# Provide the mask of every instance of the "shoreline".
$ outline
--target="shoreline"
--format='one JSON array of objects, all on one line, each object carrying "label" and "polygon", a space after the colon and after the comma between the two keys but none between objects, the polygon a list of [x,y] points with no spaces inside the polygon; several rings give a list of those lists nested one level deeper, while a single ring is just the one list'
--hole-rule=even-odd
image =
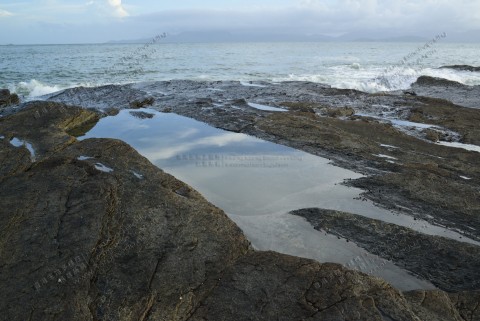
[{"label": "shoreline", "polygon": [[[176,81],[154,83],[143,85],[109,86],[91,89],[84,88],[64,91],[50,100],[101,109],[108,113],[109,108],[130,108],[130,101],[152,97],[155,101],[152,106],[146,106],[161,112],[166,111],[189,117],[228,131],[245,133],[269,141],[288,146],[330,159],[339,166],[372,176],[387,171],[395,173],[406,167],[401,162],[418,162],[422,164],[445,163],[440,159],[450,158],[450,149],[433,143],[437,140],[460,140],[466,144],[480,145],[480,135],[475,123],[479,113],[477,109],[463,108],[441,100],[401,94],[368,94],[355,91],[329,88],[319,84],[298,82],[266,87],[246,87],[233,82],[203,82]],[[283,134],[280,130],[289,131],[288,127],[296,123],[326,135],[334,134],[324,143],[307,132],[301,137],[294,132]],[[291,112],[281,114],[257,110],[247,105],[251,100],[261,104],[285,108]],[[389,124],[391,118],[430,124],[436,127],[418,128],[408,125],[398,128]],[[458,180],[464,184],[460,177],[477,176],[469,161],[464,167],[455,169],[446,164],[449,171],[458,173]],[[374,145],[364,127],[376,131],[381,139]],[[471,160],[477,154],[459,149],[455,151]],[[401,161],[374,156],[386,154]],[[275,126],[282,125],[280,129],[268,125],[269,120],[275,122]],[[329,115],[330,111],[337,110],[338,114]],[[152,90],[158,90],[159,94],[155,94]],[[370,116],[380,116],[380,120]],[[459,119],[454,123],[453,116]],[[408,208],[407,204],[398,204]]]},{"label": "shoreline", "polygon": [[[441,313],[443,319],[454,321],[457,315],[476,317],[475,305],[480,298],[476,292],[447,293],[439,291],[410,291],[402,294],[381,280],[334,264],[316,262],[271,252],[253,252],[241,232],[220,209],[213,207],[197,192],[154,166],[123,142],[107,139],[76,140],[66,132],[86,132],[85,123],[99,120],[99,115],[87,110],[46,102],[36,102],[12,116],[0,118],[0,130],[5,136],[0,142],[0,155],[4,164],[0,186],[3,206],[0,219],[9,223],[9,234],[2,236],[1,256],[8,259],[2,267],[1,309],[10,320],[20,320],[27,316],[46,320],[53,316],[49,307],[56,306],[55,317],[79,320],[91,317],[114,319],[145,315],[146,308],[151,319],[174,319],[180,317],[188,320],[269,318],[272,314],[281,313],[289,319],[305,318],[314,315],[318,318],[332,318],[340,312],[346,317],[360,316],[367,319],[387,317],[397,320],[437,319],[440,309],[449,309],[449,314]],[[8,141],[12,136],[23,138],[33,143],[37,158],[33,164],[28,149],[11,145]],[[48,198],[45,208],[28,205]],[[18,190],[22,191],[23,202],[19,202]],[[423,304],[427,296],[433,306]],[[28,264],[23,260],[24,254],[29,256]],[[81,155],[95,155],[94,160]],[[57,297],[63,297],[60,306]],[[46,255],[49,263],[43,264]]]},{"label": "shoreline", "polygon": [[[72,137],[90,130],[101,117],[118,114],[118,110],[147,107],[162,112],[171,112],[201,121],[215,127],[256,137],[330,159],[333,164],[368,176],[345,183],[365,190],[363,196],[385,207],[430,223],[456,230],[476,241],[480,240],[480,219],[476,214],[480,206],[476,193],[480,177],[478,153],[435,144],[436,140],[459,140],[466,144],[480,145],[480,109],[462,107],[441,99],[416,96],[409,93],[383,94],[369,94],[351,90],[336,89],[314,83],[294,82],[276,84],[252,83],[259,86],[246,86],[236,82],[209,82],[171,81],[142,84],[69,89],[50,97],[51,101],[26,103],[21,110],[0,118],[2,150],[0,154],[8,165],[0,183],[53,168],[78,167],[99,181],[92,182],[93,186],[104,181],[115,185],[110,175],[135,186],[157,171],[144,158],[142,166],[152,167],[147,175],[137,168],[131,168],[130,151],[119,160],[108,160],[109,149],[103,151],[101,146],[126,151],[125,143],[99,139],[79,141]],[[246,267],[254,265],[258,271],[271,270],[272,265],[281,264],[296,279],[298,275],[285,266],[308,266],[317,271],[332,269],[332,273],[345,274],[342,281],[319,278],[317,289],[335,294],[342,287],[359,286],[362,292],[367,282],[385,296],[374,278],[327,263],[322,264],[269,252],[252,252],[238,227],[233,227],[237,240],[232,241],[242,254],[228,263],[221,282],[209,283],[211,295],[188,292],[189,302],[183,302],[184,293],[167,306],[189,305],[188,312],[201,302],[208,308],[199,309],[197,313],[225,315],[225,310],[218,310],[213,305],[223,301],[228,307],[236,306],[234,302],[227,302],[221,297],[238,277],[243,280],[235,286],[241,287],[254,285],[242,276]],[[373,246],[390,227],[383,225],[376,230],[368,230],[368,219],[353,227],[365,226],[361,232],[347,225],[353,214],[345,213],[334,217],[334,235],[345,237],[385,259],[391,259],[393,249],[377,251]],[[464,300],[477,300],[478,283],[457,284],[456,278],[464,280],[457,267],[439,265],[432,280],[446,291],[475,291],[452,294],[438,305],[454,306],[453,299],[464,296]],[[444,247],[455,253],[479,247],[442,238],[437,252],[419,244],[415,248],[415,256],[406,265],[407,271],[425,276],[422,260],[430,261],[445,254]],[[208,202],[197,192],[166,173],[162,180],[175,195],[168,201],[178,205],[187,202]],[[422,293],[426,296],[445,292],[421,291],[405,293],[408,303],[397,298],[399,292],[389,288],[387,297],[392,295],[406,306],[389,314],[399,320],[412,320],[416,307],[415,298]],[[116,195],[105,209],[118,207],[117,199],[124,199],[129,192],[140,193],[133,208],[141,215],[142,197],[153,197],[137,187],[111,191]],[[138,244],[151,241],[131,235],[137,241],[123,250],[117,245],[129,240],[123,236],[113,248],[113,261],[122,262]],[[97,273],[105,267],[96,264],[104,259],[101,253],[109,250],[100,248],[94,257],[97,263],[85,262],[90,276],[78,281],[84,285],[92,276],[110,279],[107,275]],[[203,252],[196,241],[183,234],[178,241],[185,252],[176,252],[172,259],[185,256],[189,248]],[[15,136],[32,143],[35,159],[28,149],[8,143]],[[472,272],[478,263],[473,255],[470,264],[462,268],[474,281],[479,279]],[[183,229],[167,210],[164,220],[156,224],[173,224],[174,229]],[[416,86],[423,91],[447,85],[422,81]],[[405,235],[397,232],[389,234],[391,244],[401,244]],[[448,86],[448,92],[454,98],[463,95],[465,88]],[[267,276],[261,272],[252,281],[265,289]],[[257,109],[252,104],[287,110],[282,112]],[[48,242],[60,242],[68,253],[67,235],[61,243],[58,237]],[[27,228],[15,223],[17,233],[31,233]],[[5,212],[3,217],[17,223],[19,218]],[[318,278],[318,273],[302,272],[302,277]],[[19,196],[9,191],[9,202],[15,202]],[[116,235],[115,223],[104,227]],[[426,244],[437,238],[422,234]],[[56,102],[87,107],[82,109],[61,105]],[[140,231],[145,217],[133,225]],[[416,238],[409,228],[404,228],[410,238]],[[315,220],[309,217],[313,226],[322,230]],[[102,232],[101,236],[108,244],[110,237]],[[30,180],[24,178],[23,186],[28,189]],[[32,128],[39,130],[44,137],[31,132]],[[84,216],[92,209],[79,209]],[[251,301],[259,300],[258,294],[252,294]],[[78,205],[86,198],[79,193]],[[223,214],[219,214],[229,222],[228,226],[235,225]],[[192,209],[189,204],[183,211],[190,213]],[[283,304],[292,308],[288,297]],[[162,244],[166,252],[171,251],[167,244]],[[178,274],[170,269],[168,277]],[[94,161],[83,155],[95,155]],[[183,273],[192,273],[186,265]],[[447,278],[442,271],[450,268]],[[38,187],[47,180],[40,178]],[[445,197],[444,190],[448,190],[448,203]],[[454,258],[445,262],[455,265]],[[122,286],[129,286],[128,277]],[[324,291],[317,299],[324,300]],[[361,311],[352,307],[350,313]],[[117,166],[124,168],[117,174]],[[374,301],[381,305],[382,298]],[[127,215],[121,220],[133,218]],[[14,242],[12,246],[23,246]],[[103,264],[112,268],[109,262]]]}]

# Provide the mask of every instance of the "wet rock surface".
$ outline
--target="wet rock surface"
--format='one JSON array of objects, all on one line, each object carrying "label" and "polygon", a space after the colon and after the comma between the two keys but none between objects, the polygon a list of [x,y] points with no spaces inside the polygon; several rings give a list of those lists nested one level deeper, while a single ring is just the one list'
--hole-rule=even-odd
[{"label": "wet rock surface", "polygon": [[[202,82],[177,80],[111,87],[107,95],[103,95],[107,88],[82,88],[67,90],[49,99],[57,101],[77,104],[91,108],[128,108],[133,96],[137,99],[154,97],[156,102],[149,108],[176,113],[205,122],[213,126],[231,131],[244,133],[331,159],[337,165],[368,175],[368,177],[347,183],[363,189],[366,197],[387,208],[397,210],[433,223],[457,229],[472,239],[480,240],[480,184],[480,158],[477,152],[434,144],[436,140],[480,145],[480,109],[470,108],[478,102],[479,95],[466,96],[471,103],[462,106],[443,99],[395,93],[369,94],[354,90],[331,88],[325,85],[306,82],[258,83],[243,83],[232,81]],[[430,86],[431,81],[424,77],[412,88],[437,88],[439,93],[453,101],[462,99],[462,90],[475,92],[479,88],[460,85],[450,86],[441,81],[432,80],[435,86]],[[287,108],[289,112],[274,112],[251,108],[247,103],[254,103],[283,108]]]},{"label": "wet rock surface", "polygon": [[[0,175],[0,308],[4,320],[334,320],[436,320],[441,311],[443,320],[458,320],[459,315],[478,321],[477,307],[480,298],[476,293],[466,292],[449,295],[429,291],[404,295],[381,280],[334,264],[325,264],[270,252],[254,252],[241,232],[221,210],[211,205],[193,189],[157,168],[122,141],[108,139],[89,139],[80,142],[70,134],[84,132],[100,115],[95,112],[55,103],[33,102],[14,115],[0,118],[0,156],[2,165]],[[36,156],[33,162],[27,145],[15,147],[9,141],[14,137],[30,142]],[[418,299],[422,293],[432,299],[428,301]]]},{"label": "wet rock surface", "polygon": [[[66,132],[82,125],[86,119],[99,117],[91,111],[49,103],[34,103],[21,112],[0,120],[0,132],[7,138],[0,141],[2,162],[0,225],[2,229],[0,240],[0,310],[5,320],[130,320],[136,319],[173,320],[177,314],[185,317],[212,288],[225,268],[249,250],[249,245],[239,229],[218,209],[208,203],[197,193],[192,191],[185,197],[174,193],[185,184],[159,170],[126,144],[115,140],[93,140],[77,141]],[[13,136],[29,140],[37,152],[37,160],[32,163],[25,148],[12,146],[7,140]]]},{"label": "wet rock surface", "polygon": [[13,94],[7,89],[0,89],[0,109],[7,107],[11,105],[16,105],[20,103],[20,100],[17,94]]},{"label": "wet rock surface", "polygon": [[235,266],[228,270],[211,295],[196,311],[190,320],[348,320],[352,318],[356,320],[420,320],[410,309],[406,300],[387,284],[380,280],[347,270],[336,264],[319,264],[311,260],[288,257],[272,252],[256,252],[248,255],[239,260]]},{"label": "wet rock surface", "polygon": [[476,72],[480,72],[480,67],[478,67],[467,65],[451,65],[447,66],[442,66],[441,69],[450,69],[464,71]]},{"label": "wet rock surface", "polygon": [[154,117],[154,114],[140,111],[134,111],[130,112],[131,115],[140,119],[149,119]]},{"label": "wet rock surface", "polygon": [[321,209],[302,209],[291,213],[305,218],[318,230],[327,232],[352,241],[370,252],[394,263],[419,276],[430,281],[437,287],[446,291],[453,292],[468,290],[480,290],[480,247],[474,245],[436,236],[427,235],[408,228],[348,213]]},{"label": "wet rock surface", "polygon": [[459,105],[472,108],[480,108],[479,98],[480,90],[480,86],[469,86],[457,82],[444,79],[426,76],[421,76],[412,86],[412,90],[418,95],[435,98],[444,99],[456,104]]},{"label": "wet rock surface", "polygon": [[405,297],[412,307],[416,314],[423,320],[434,320],[438,321],[449,320],[477,320],[480,316],[474,301],[479,297],[480,292],[464,292],[457,294],[449,294],[439,291],[412,291],[405,293]]}]

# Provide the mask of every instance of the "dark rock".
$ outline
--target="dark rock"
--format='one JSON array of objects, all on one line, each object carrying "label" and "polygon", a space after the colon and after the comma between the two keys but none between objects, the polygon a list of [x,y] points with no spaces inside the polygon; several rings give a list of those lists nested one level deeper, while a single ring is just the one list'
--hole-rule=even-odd
[{"label": "dark rock", "polygon": [[110,107],[105,109],[104,108],[103,113],[104,113],[108,116],[115,116],[119,114],[120,110],[121,109],[113,108]]},{"label": "dark rock", "polygon": [[[449,297],[447,293],[440,291],[424,291],[420,290],[418,291],[413,291],[405,293],[406,300],[410,303],[415,314],[423,320],[433,320],[437,321],[456,320],[468,320],[462,317]],[[470,320],[474,319],[467,319]]]},{"label": "dark rock", "polygon": [[5,107],[12,105],[16,105],[20,103],[20,100],[17,94],[11,94],[9,90],[7,89],[0,89],[0,108]]},{"label": "dark rock", "polygon": [[443,66],[439,68],[444,69],[450,69],[462,71],[479,72],[480,72],[480,67],[476,67],[468,65],[451,65],[449,66]]},{"label": "dark rock", "polygon": [[[419,309],[417,301],[408,302],[403,295],[382,280],[332,264],[321,264],[313,261],[270,252],[253,252],[239,228],[229,220],[221,210],[210,204],[193,189],[157,168],[125,143],[110,139],[90,139],[78,141],[68,133],[99,117],[96,113],[55,103],[35,102],[12,116],[0,118],[0,131],[7,139],[0,139],[0,262],[0,310],[5,320],[247,320],[380,320],[436,320],[439,311],[445,311],[444,320],[456,320],[456,315],[468,315],[479,302],[478,296],[463,293],[449,296],[451,300],[438,300],[438,305],[426,305]],[[32,163],[27,148],[10,146],[8,139],[13,136],[30,141],[39,154]],[[111,168],[107,172],[98,169]]]},{"label": "dark rock", "polygon": [[436,77],[424,76],[420,76],[415,83],[415,85],[424,86],[435,86],[456,87],[460,87],[465,86],[458,82],[445,79]]},{"label": "dark rock", "polygon": [[248,106],[248,102],[243,98],[239,99],[236,99],[229,102],[231,105],[247,107]]},{"label": "dark rock", "polygon": [[437,131],[433,129],[427,129],[425,132],[426,138],[431,141],[434,142],[438,142],[440,139],[441,135],[442,134]]},{"label": "dark rock", "polygon": [[390,260],[415,274],[420,276],[442,289],[451,292],[470,290],[480,290],[480,247],[478,246],[442,237],[427,235],[408,228],[367,218],[359,215],[322,209],[303,209],[292,212],[292,214],[304,217],[318,230],[327,230],[332,234],[347,238],[368,251],[385,259]]},{"label": "dark rock", "polygon": [[199,98],[197,99],[196,99],[195,103],[196,105],[205,106],[205,105],[208,106],[212,104],[213,102],[214,101],[210,98]]},{"label": "dark rock", "polygon": [[323,108],[325,106],[318,104],[306,102],[283,102],[279,105],[286,107],[290,110],[303,112],[306,113],[315,113],[315,109]]},{"label": "dark rock", "polygon": [[405,90],[403,91],[404,95],[417,96],[417,94],[412,90]]},{"label": "dark rock", "polygon": [[353,108],[347,107],[333,108],[327,107],[322,109],[321,108],[321,112],[329,117],[337,118],[340,117],[349,117],[354,115],[355,114],[355,110]]},{"label": "dark rock", "polygon": [[449,294],[449,296],[455,308],[456,308],[463,319],[461,320],[473,320],[475,321],[480,320],[480,309],[478,309],[480,300],[480,291],[473,292],[467,292],[453,293]]},{"label": "dark rock", "polygon": [[151,106],[154,104],[155,100],[153,97],[149,97],[141,100],[135,100],[131,102],[130,103],[130,107],[136,109],[142,108],[147,106]]},{"label": "dark rock", "polygon": [[[67,89],[53,94],[48,97],[48,100],[57,102],[66,103],[70,105],[85,107],[89,109],[98,108],[103,110],[107,110],[112,108],[117,109],[133,108],[129,105],[132,103],[134,108],[141,108],[136,106],[140,105],[144,106],[151,102],[151,98],[146,98],[147,93],[134,89],[129,86],[106,85],[104,86],[97,87],[92,92],[92,88],[84,87],[79,87]],[[122,97],[122,101],[118,102],[118,97]]]},{"label": "dark rock", "polygon": [[131,114],[131,115],[140,119],[150,119],[154,117],[155,116],[154,114],[140,111],[133,111],[129,113]]},{"label": "dark rock", "polygon": [[215,289],[196,311],[189,320],[280,320],[284,321],[297,320],[385,320],[384,315],[392,320],[405,321],[419,320],[410,310],[406,301],[402,295],[381,280],[347,270],[336,264],[320,264],[311,260],[290,257],[272,252],[257,252],[245,256],[226,272]]},{"label": "dark rock", "polygon": [[447,100],[461,106],[473,108],[480,108],[480,105],[478,97],[480,96],[480,86],[470,86],[462,84],[461,83],[444,79],[425,76],[421,76],[416,82],[411,85],[412,89],[417,95]]},{"label": "dark rock", "polygon": [[[14,147],[4,140],[0,141],[1,152],[0,211],[0,310],[4,320],[137,320],[141,319],[164,320],[185,319],[216,285],[224,270],[249,250],[249,244],[241,232],[222,211],[208,203],[196,192],[189,189],[188,199],[175,193],[186,185],[158,169],[125,143],[116,140],[96,139],[77,141],[65,132],[81,123],[78,119],[95,118],[96,113],[76,108],[66,108],[58,112],[62,105],[49,103],[35,103],[26,109],[12,116],[0,119],[0,133],[8,137],[14,136],[29,140],[39,151],[38,161],[32,164],[26,157],[12,158],[15,154],[25,155],[27,149]],[[95,168],[99,164],[112,168],[112,172],[106,173]],[[88,156],[93,158],[80,160],[79,156]],[[142,178],[135,177],[134,172],[141,174]]]}]

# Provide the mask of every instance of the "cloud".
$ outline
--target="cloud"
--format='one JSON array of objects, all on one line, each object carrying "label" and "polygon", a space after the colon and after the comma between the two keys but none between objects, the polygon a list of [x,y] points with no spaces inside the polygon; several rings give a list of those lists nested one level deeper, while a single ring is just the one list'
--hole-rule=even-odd
[{"label": "cloud", "polygon": [[330,23],[330,25],[345,29],[354,30],[360,28],[370,30],[381,28],[390,28],[414,31],[427,29],[441,31],[446,27],[455,30],[480,29],[479,13],[480,9],[480,1],[470,0],[459,0],[455,2],[448,0],[428,0],[424,1],[412,0],[338,0],[334,1],[326,0],[298,0],[298,7],[308,10],[319,18]]},{"label": "cloud", "polygon": [[14,14],[10,12],[5,10],[0,9],[0,17],[6,17],[11,16]]},{"label": "cloud", "polygon": [[271,7],[227,8],[194,8],[165,10],[133,17],[138,23],[155,23],[158,29],[166,30],[171,32],[180,31],[223,30],[251,30],[273,32],[320,34],[369,33],[374,34],[393,31],[401,35],[406,34],[427,36],[445,31],[462,31],[480,29],[480,1],[462,0],[455,2],[444,0],[430,0],[423,2],[416,0],[299,0],[291,5]]},{"label": "cloud", "polygon": [[125,9],[122,4],[122,0],[107,0],[109,5],[114,9],[114,10],[113,14],[118,17],[125,17],[129,16],[129,14]]},{"label": "cloud", "polygon": [[148,150],[144,152],[145,156],[155,162],[156,161],[170,158],[180,154],[188,152],[196,148],[201,147],[220,147],[227,146],[231,144],[248,141],[254,141],[251,137],[244,135],[240,135],[236,133],[226,133],[216,136],[210,136],[194,140],[190,142],[171,144],[171,147],[161,148],[159,149],[158,147]]},{"label": "cloud", "polygon": [[[253,5],[254,0],[241,0],[242,5],[234,5],[217,1],[207,0],[202,7],[194,0],[164,1],[142,0],[128,2],[119,0],[4,0],[0,0],[0,30],[16,30],[11,33],[0,33],[0,42],[8,43],[27,42],[102,42],[110,40],[136,39],[147,38],[164,31],[174,35],[184,32],[223,32],[234,35],[252,35],[251,39],[264,39],[262,35],[288,35],[292,37],[299,35],[324,35],[339,36],[344,35],[344,39],[385,38],[404,36],[417,36],[429,38],[445,31],[448,35],[446,41],[453,41],[456,34],[470,32],[461,39],[477,41],[480,28],[480,0],[423,0],[263,0],[261,5]],[[56,23],[56,28],[41,26],[37,28],[31,28],[32,23]],[[28,5],[35,2],[43,5]],[[11,19],[12,11],[16,19]]]}]

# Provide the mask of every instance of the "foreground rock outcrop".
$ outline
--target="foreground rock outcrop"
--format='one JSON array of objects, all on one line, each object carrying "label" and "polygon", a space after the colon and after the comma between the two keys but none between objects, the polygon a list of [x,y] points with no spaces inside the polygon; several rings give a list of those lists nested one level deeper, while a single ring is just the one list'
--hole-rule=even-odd
[{"label": "foreground rock outcrop", "polygon": [[230,221],[222,211],[210,204],[193,189],[158,169],[124,142],[108,139],[91,139],[80,141],[74,137],[91,127],[99,117],[97,113],[56,103],[37,102],[27,105],[22,111],[0,120],[0,313],[3,320],[344,320],[480,320],[478,308],[480,297],[474,293],[447,294],[440,291],[418,292],[402,294],[383,281],[335,264],[326,264],[270,252],[254,252],[238,227]]},{"label": "foreground rock outcrop", "polygon": [[[166,320],[185,319],[213,288],[225,269],[248,251],[249,245],[239,229],[218,209],[206,202],[200,195],[172,177],[159,170],[125,143],[114,140],[92,140],[78,141],[67,133],[98,117],[95,113],[77,108],[69,108],[56,104],[39,103],[28,107],[23,111],[7,119],[0,119],[0,131],[5,138],[1,140],[0,224],[2,231],[0,238],[0,310],[5,320]],[[24,147],[14,147],[8,142],[13,137],[29,142],[35,150],[37,160],[32,163],[28,150]],[[175,192],[182,188],[188,189],[188,196],[181,196]]]},{"label": "foreground rock outcrop", "polygon": [[11,94],[9,90],[7,89],[0,89],[0,109],[11,105],[15,105],[20,103],[20,100],[17,94]]}]

